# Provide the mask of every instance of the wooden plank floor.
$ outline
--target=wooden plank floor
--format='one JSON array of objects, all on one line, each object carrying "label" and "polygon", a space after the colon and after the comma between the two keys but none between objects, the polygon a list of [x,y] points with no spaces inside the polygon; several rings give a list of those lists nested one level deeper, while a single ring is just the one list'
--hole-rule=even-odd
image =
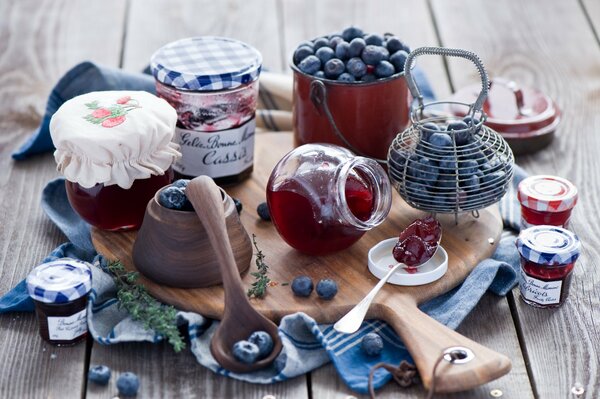
[{"label": "wooden plank floor", "polygon": [[[288,73],[289,56],[299,41],[355,24],[374,32],[394,32],[413,46],[441,45],[471,49],[480,55],[492,76],[506,76],[541,88],[556,99],[564,114],[557,141],[546,151],[517,160],[531,173],[551,173],[567,177],[580,187],[581,197],[571,226],[584,242],[584,252],[576,270],[569,302],[557,311],[540,311],[522,304],[516,291],[506,299],[487,295],[460,327],[459,332],[511,357],[514,369],[505,377],[470,392],[444,396],[450,398],[489,398],[491,389],[501,389],[505,398],[571,398],[574,384],[581,383],[586,392],[578,398],[600,398],[599,366],[600,328],[597,324],[600,293],[598,255],[598,160],[600,119],[597,115],[600,99],[600,6],[597,0],[494,1],[460,0],[229,0],[225,1],[193,0],[107,0],[100,2],[42,0],[0,0],[0,227],[0,296],[7,291],[64,238],[43,214],[38,202],[45,183],[57,175],[51,155],[42,155],[18,164],[8,157],[38,124],[49,91],[60,76],[78,61],[89,60],[137,72],[146,66],[154,49],[180,37],[211,34],[234,37],[255,45],[263,54],[265,68]],[[106,347],[92,344],[57,349],[40,341],[33,315],[0,315],[0,398],[61,397],[113,398],[116,394],[115,384],[102,390],[84,383],[88,364],[105,363],[118,372],[129,370],[140,374],[142,385],[139,398],[261,398],[271,395],[277,398],[348,398],[356,395],[345,387],[330,364],[305,376],[272,386],[252,385],[217,376],[198,365],[190,353],[176,355],[167,345],[131,344]],[[427,57],[420,61],[440,98],[477,79],[474,68],[464,62]],[[405,391],[390,383],[378,398],[422,398],[425,394],[419,386]]]}]

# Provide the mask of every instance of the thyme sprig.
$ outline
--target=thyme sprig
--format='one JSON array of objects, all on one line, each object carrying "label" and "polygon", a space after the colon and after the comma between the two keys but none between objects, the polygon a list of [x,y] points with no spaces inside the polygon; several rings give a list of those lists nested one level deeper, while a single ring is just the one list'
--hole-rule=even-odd
[{"label": "thyme sprig", "polygon": [[113,279],[117,287],[117,297],[119,301],[119,307],[127,311],[131,315],[132,319],[143,323],[146,328],[151,329],[165,338],[172,346],[175,352],[179,352],[185,348],[186,344],[177,327],[177,310],[171,306],[164,305],[150,295],[142,284],[136,283],[140,273],[134,272],[128,272],[119,260],[108,263],[108,271],[113,275]]},{"label": "thyme sprig", "polygon": [[254,247],[256,250],[255,254],[256,258],[255,262],[258,270],[257,272],[251,272],[250,274],[254,277],[256,281],[251,284],[251,288],[249,288],[247,292],[247,296],[251,298],[262,298],[266,293],[267,288],[272,280],[267,276],[269,267],[264,261],[265,257],[263,253],[258,247],[256,240],[256,235],[252,234],[252,239]]}]

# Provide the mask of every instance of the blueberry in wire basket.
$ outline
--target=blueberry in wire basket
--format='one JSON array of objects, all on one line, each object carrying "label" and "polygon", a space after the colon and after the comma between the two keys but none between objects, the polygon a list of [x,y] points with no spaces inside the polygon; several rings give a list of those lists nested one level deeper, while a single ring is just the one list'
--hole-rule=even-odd
[{"label": "blueberry in wire basket", "polygon": [[274,345],[273,341],[271,337],[267,332],[263,331],[254,331],[250,336],[247,341],[254,344],[258,347],[259,352],[258,359],[261,359],[266,357],[270,354],[272,350]]},{"label": "blueberry in wire basket", "polygon": [[412,176],[420,180],[424,183],[429,184],[433,184],[437,180],[439,173],[439,168],[437,162],[423,156],[419,158],[419,160],[411,163],[412,167]]},{"label": "blueberry in wire basket", "polygon": [[383,349],[383,342],[381,336],[376,333],[371,332],[365,335],[361,342],[361,348],[367,355],[372,356],[376,356],[380,355]]},{"label": "blueberry in wire basket", "polygon": [[232,352],[234,357],[239,361],[246,364],[253,364],[258,360],[260,351],[257,345],[253,343],[246,340],[242,340],[237,342],[233,345]]},{"label": "blueberry in wire basket", "polygon": [[460,163],[458,171],[461,178],[462,179],[468,178],[476,174],[477,170],[478,172],[479,165],[477,161],[471,160],[467,160],[460,162]]},{"label": "blueberry in wire basket", "polygon": [[453,141],[451,137],[446,133],[438,132],[440,133],[434,133],[429,137],[428,142],[433,146],[437,147],[442,150],[450,148],[453,146]]},{"label": "blueberry in wire basket", "polygon": [[309,297],[314,288],[312,280],[307,276],[298,276],[292,281],[291,288],[293,292],[296,296],[305,297]]},{"label": "blueberry in wire basket", "polygon": [[430,122],[423,124],[420,129],[421,135],[421,140],[428,141],[432,134],[439,131],[440,130],[438,126],[434,123]]},{"label": "blueberry in wire basket", "polygon": [[119,395],[126,396],[136,396],[139,389],[139,379],[135,373],[129,372],[125,372],[118,377],[116,385],[119,393]]},{"label": "blueberry in wire basket", "polygon": [[446,129],[449,132],[454,132],[455,141],[457,145],[463,145],[468,143],[471,137],[471,134],[469,130],[469,126],[465,122],[461,121],[456,121],[449,124]]}]

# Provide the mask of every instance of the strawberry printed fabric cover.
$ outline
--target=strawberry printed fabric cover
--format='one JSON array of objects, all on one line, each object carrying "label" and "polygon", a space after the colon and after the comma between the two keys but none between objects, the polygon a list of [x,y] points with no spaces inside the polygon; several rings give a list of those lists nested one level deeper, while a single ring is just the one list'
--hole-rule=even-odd
[{"label": "strawberry printed fabric cover", "polygon": [[116,184],[125,189],[129,189],[135,180],[148,178],[152,175],[162,175],[171,165],[175,159],[181,156],[178,145],[172,142],[177,118],[176,111],[165,101],[152,94],[142,91],[104,91],[89,93],[75,97],[63,104],[50,120],[50,133],[56,149],[54,154],[58,169],[70,181],[78,183],[82,186],[88,188],[100,183],[106,186]]}]

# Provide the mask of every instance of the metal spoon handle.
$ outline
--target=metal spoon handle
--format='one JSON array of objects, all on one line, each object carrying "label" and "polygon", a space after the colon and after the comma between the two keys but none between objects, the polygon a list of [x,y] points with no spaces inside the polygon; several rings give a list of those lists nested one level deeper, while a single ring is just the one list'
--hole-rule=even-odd
[{"label": "metal spoon handle", "polygon": [[362,300],[334,325],[334,329],[339,332],[350,334],[356,332],[360,327],[373,300],[379,291],[388,280],[399,268],[404,267],[404,264],[399,263],[394,266]]}]

